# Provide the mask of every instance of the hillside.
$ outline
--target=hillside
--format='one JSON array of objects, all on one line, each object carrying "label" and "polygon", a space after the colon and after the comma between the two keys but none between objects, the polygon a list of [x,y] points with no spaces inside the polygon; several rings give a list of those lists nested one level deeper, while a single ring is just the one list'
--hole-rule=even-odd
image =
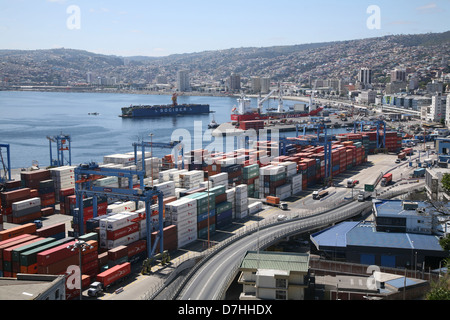
[{"label": "hillside", "polygon": [[410,35],[397,35],[374,38],[335,42],[306,44],[287,46],[236,48],[224,50],[172,55],[165,57],[123,57],[102,55],[80,50],[68,49],[33,50],[29,51],[11,50],[0,50],[0,76],[3,82],[18,84],[29,83],[57,83],[85,82],[87,73],[91,72],[94,77],[113,77],[124,83],[150,83],[159,75],[165,75],[169,81],[175,81],[177,71],[181,69],[189,70],[192,81],[214,81],[226,79],[232,72],[241,74],[244,79],[253,76],[269,76],[272,80],[293,81],[304,81],[310,77],[317,78],[323,77],[328,78],[353,79],[361,66],[370,66],[376,74],[382,74],[388,70],[399,66],[415,68],[446,59],[450,58],[450,31],[442,33]]}]

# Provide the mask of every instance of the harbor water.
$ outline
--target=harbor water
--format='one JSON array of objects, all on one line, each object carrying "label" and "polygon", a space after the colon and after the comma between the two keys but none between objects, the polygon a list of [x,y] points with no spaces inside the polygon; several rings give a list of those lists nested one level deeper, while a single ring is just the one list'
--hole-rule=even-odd
[{"label": "harbor water", "polygon": [[[31,166],[33,161],[37,161],[42,168],[50,165],[50,146],[47,136],[67,135],[71,137],[72,165],[94,161],[102,163],[104,155],[133,152],[133,144],[140,141],[168,143],[171,139],[180,140],[178,134],[191,134],[191,149],[209,146],[214,139],[208,127],[213,115],[200,115],[156,118],[152,119],[120,119],[121,108],[133,105],[154,105],[171,103],[171,95],[157,95],[98,93],[0,91],[0,144],[10,144],[11,168],[26,168]],[[214,118],[219,123],[229,122],[231,110],[238,104],[235,97],[178,96],[178,104],[210,104],[211,111],[215,111]],[[169,149],[153,149],[154,155],[158,157],[171,153]],[[52,158],[56,159],[56,143],[52,143]],[[295,132],[280,133],[280,136],[295,136]],[[285,101],[285,107],[299,102]],[[276,107],[277,101],[272,101],[270,107]],[[256,98],[251,103],[256,106]],[[98,113],[98,115],[89,115],[89,113]],[[66,160],[69,153],[65,152]]]}]

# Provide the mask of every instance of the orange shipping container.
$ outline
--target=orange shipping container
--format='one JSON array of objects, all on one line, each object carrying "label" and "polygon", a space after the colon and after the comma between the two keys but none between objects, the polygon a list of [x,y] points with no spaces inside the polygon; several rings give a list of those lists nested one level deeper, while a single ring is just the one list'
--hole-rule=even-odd
[{"label": "orange shipping container", "polygon": [[13,238],[20,235],[27,234],[34,234],[36,231],[36,225],[33,223],[29,223],[24,225],[5,230],[1,231],[0,232],[0,241],[1,241]]}]

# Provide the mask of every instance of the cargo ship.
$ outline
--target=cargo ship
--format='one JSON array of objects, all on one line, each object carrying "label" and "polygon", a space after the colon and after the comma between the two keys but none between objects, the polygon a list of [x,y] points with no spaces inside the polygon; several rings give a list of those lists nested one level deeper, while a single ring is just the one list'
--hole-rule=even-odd
[{"label": "cargo ship", "polygon": [[210,105],[192,104],[185,104],[179,105],[177,102],[177,96],[175,93],[172,97],[172,104],[166,105],[143,105],[126,107],[122,108],[122,113],[119,117],[126,118],[152,118],[172,116],[194,115],[203,114],[210,114]]},{"label": "cargo ship", "polygon": [[[257,108],[252,108],[250,99],[244,96],[237,99],[238,103],[238,107],[232,110],[231,119],[232,123],[238,123],[246,121],[276,119],[284,119],[305,117],[312,116],[317,116],[323,109],[323,107],[317,107],[313,102],[311,96],[309,106],[305,106],[301,105],[292,107],[288,110],[284,110],[283,105],[283,99],[280,88],[274,90],[263,99],[259,98]],[[276,91],[280,91],[278,109],[269,109],[263,113],[262,110],[263,103],[269,99]]]}]

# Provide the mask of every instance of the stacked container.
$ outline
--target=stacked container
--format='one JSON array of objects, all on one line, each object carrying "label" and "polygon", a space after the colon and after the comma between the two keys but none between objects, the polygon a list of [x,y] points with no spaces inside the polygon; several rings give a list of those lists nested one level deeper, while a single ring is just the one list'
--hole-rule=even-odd
[{"label": "stacked container", "polygon": [[156,188],[163,193],[164,197],[170,197],[175,196],[175,182],[171,181],[167,181],[169,182],[165,182],[155,185]]},{"label": "stacked container", "polygon": [[187,172],[179,174],[180,180],[180,186],[181,188],[190,189],[195,188],[200,186],[200,183],[204,181],[204,172],[200,170],[194,170],[192,171]]},{"label": "stacked container", "polygon": [[123,245],[128,245],[140,239],[140,224],[131,220],[138,219],[139,213],[125,212],[110,216],[104,220],[100,220],[100,247],[110,249]]},{"label": "stacked container", "polygon": [[41,199],[38,197],[35,198],[33,198],[12,203],[12,222],[17,224],[41,218]]},{"label": "stacked container", "polygon": [[75,175],[74,171],[76,167],[74,166],[64,166],[50,169],[51,177],[53,181],[54,185],[56,201],[62,200],[59,198],[60,194],[60,190],[67,189],[75,189]]},{"label": "stacked container", "polygon": [[236,214],[236,218],[238,219],[242,219],[247,217],[248,215],[248,189],[247,185],[243,184],[235,187]]},{"label": "stacked container", "polygon": [[166,215],[170,216],[173,224],[177,226],[177,247],[180,248],[185,246],[191,243],[197,239],[197,203],[196,199],[183,198],[183,199],[178,200],[167,204],[165,209],[166,211]]},{"label": "stacked container", "polygon": [[209,176],[209,181],[213,182],[212,183],[212,187],[223,186],[228,186],[228,174],[227,172],[223,172],[212,176]]}]

